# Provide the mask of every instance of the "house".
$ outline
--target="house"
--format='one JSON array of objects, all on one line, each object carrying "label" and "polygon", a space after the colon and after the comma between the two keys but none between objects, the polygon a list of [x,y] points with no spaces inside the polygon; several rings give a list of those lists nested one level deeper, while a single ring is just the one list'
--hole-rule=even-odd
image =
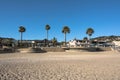
[{"label": "house", "polygon": [[73,39],[72,41],[71,39],[67,45],[70,47],[84,47],[82,46],[86,47],[89,43],[90,42],[81,40],[76,39]]}]

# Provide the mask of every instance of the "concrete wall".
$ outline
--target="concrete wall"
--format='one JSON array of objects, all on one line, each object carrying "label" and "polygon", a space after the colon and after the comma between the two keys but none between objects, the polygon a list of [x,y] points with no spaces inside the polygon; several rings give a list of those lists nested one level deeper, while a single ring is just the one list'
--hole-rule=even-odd
[{"label": "concrete wall", "polygon": [[49,48],[43,47],[45,48],[21,48],[17,50],[17,52],[26,53],[38,53],[51,52],[65,52],[65,50],[61,48],[51,48],[47,47]]},{"label": "concrete wall", "polygon": [[70,48],[66,51],[92,51],[90,52],[99,51],[111,51],[111,47],[98,47],[100,48],[93,47],[81,48],[83,47],[79,48]]}]

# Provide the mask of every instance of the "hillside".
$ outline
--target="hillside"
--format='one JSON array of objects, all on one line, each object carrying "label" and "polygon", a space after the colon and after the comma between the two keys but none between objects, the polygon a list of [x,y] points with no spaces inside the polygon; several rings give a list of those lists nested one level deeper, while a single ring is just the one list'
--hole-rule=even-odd
[{"label": "hillside", "polygon": [[114,41],[120,41],[120,36],[117,36],[114,35],[110,36],[101,36],[94,38],[92,38],[92,40],[97,41],[111,41],[109,42]]}]

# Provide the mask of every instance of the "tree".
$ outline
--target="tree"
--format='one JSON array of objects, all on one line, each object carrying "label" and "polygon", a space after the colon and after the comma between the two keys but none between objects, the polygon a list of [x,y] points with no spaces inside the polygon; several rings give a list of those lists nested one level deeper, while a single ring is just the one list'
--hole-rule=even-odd
[{"label": "tree", "polygon": [[56,46],[57,40],[55,37],[52,39],[53,46]]},{"label": "tree", "polygon": [[84,41],[86,43],[88,40],[87,36],[86,38],[85,36],[83,39],[83,43]]},{"label": "tree", "polygon": [[23,26],[21,26],[19,27],[19,31],[21,34],[21,45],[22,43],[23,32],[27,31],[25,30],[27,29]]},{"label": "tree", "polygon": [[70,33],[70,28],[68,26],[64,26],[62,30],[62,33],[64,33],[65,45],[66,47],[66,34],[69,33]]},{"label": "tree", "polygon": [[89,39],[90,40],[92,35],[94,32],[95,31],[91,28],[88,28],[86,32],[87,35],[88,33]]},{"label": "tree", "polygon": [[[47,32],[47,39],[48,41],[48,30],[50,30],[50,25],[47,24],[45,27],[45,28]],[[48,42],[47,41],[47,46],[48,46]]]},{"label": "tree", "polygon": [[45,27],[45,28],[47,32],[47,41],[48,39],[48,30],[50,30],[50,26],[47,24]]}]

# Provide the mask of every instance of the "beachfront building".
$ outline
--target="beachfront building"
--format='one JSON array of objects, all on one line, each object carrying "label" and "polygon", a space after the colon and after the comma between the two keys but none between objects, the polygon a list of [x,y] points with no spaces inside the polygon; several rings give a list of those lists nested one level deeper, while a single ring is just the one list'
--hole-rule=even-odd
[{"label": "beachfront building", "polygon": [[84,41],[84,40],[72,39],[74,40],[70,40],[67,45],[69,46],[67,47],[87,47],[89,45],[89,41],[88,40]]},{"label": "beachfront building", "polygon": [[67,45],[69,46],[67,47],[91,47],[89,46],[94,47],[112,47],[113,45],[114,44],[108,41],[106,41],[100,40],[102,41],[92,40],[90,44],[89,40],[84,40],[72,39],[74,40],[70,40]]},{"label": "beachfront building", "polygon": [[112,42],[114,46],[113,49],[119,51],[120,51],[120,41],[114,41]]},{"label": "beachfront building", "polygon": [[112,43],[108,41],[109,42],[105,41],[92,41],[92,45],[94,45],[96,47],[111,47],[113,44]]},{"label": "beachfront building", "polygon": [[0,48],[15,47],[16,40],[12,38],[6,38],[0,37]]},{"label": "beachfront building", "polygon": [[120,41],[113,41],[113,43],[115,46],[119,46],[120,48]]},{"label": "beachfront building", "polygon": [[[49,47],[55,46],[54,45],[52,40],[43,39],[45,40],[23,40],[22,42],[22,46],[27,48],[28,47],[34,47],[35,48],[44,47],[48,46]],[[18,46],[20,42],[20,41],[19,39],[18,42]],[[59,42],[55,43],[58,44],[58,43]]]}]

